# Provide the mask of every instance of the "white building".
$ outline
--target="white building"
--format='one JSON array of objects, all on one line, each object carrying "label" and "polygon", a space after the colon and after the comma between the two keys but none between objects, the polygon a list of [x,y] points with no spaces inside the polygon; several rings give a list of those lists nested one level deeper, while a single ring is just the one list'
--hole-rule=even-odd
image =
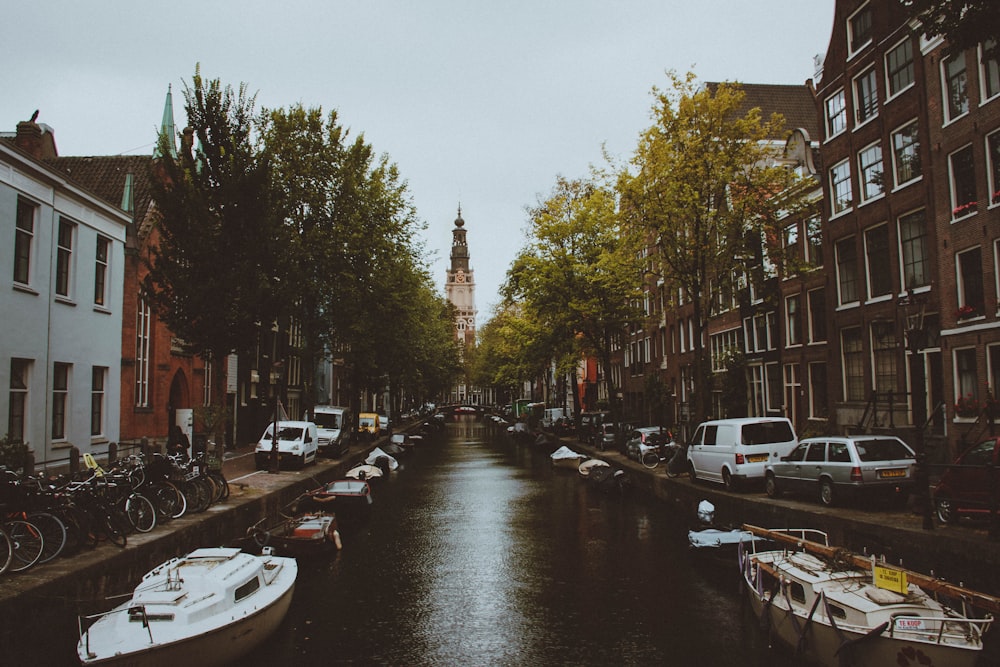
[{"label": "white building", "polygon": [[0,281],[6,285],[0,291],[0,380],[0,434],[29,444],[39,468],[60,467],[66,464],[74,446],[82,453],[103,454],[119,437],[121,348],[124,247],[129,216],[117,207],[96,197],[46,165],[45,158],[56,156],[51,129],[32,120],[17,124],[17,148],[9,134],[0,137]]}]

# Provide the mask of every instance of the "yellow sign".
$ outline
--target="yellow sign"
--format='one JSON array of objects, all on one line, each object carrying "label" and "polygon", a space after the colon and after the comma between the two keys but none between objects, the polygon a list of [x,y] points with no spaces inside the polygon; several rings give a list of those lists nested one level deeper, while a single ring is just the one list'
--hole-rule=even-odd
[{"label": "yellow sign", "polygon": [[874,569],[874,575],[875,585],[879,588],[885,589],[905,595],[908,590],[908,586],[906,572],[876,565]]}]

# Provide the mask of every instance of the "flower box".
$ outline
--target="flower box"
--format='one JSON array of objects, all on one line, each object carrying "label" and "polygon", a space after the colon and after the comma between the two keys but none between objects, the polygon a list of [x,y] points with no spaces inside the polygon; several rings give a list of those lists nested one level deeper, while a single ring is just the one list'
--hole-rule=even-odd
[{"label": "flower box", "polygon": [[973,201],[956,206],[953,210],[953,218],[959,218],[974,213],[977,209],[977,202]]}]

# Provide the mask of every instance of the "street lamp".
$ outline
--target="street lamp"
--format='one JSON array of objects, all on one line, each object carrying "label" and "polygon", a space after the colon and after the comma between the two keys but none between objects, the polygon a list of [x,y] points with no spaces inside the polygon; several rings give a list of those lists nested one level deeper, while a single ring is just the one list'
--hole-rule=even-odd
[{"label": "street lamp", "polygon": [[924,439],[924,423],[926,416],[926,408],[925,377],[923,361],[919,354],[926,345],[927,339],[927,331],[925,325],[925,315],[926,301],[924,296],[913,293],[912,289],[908,289],[905,295],[897,299],[897,305],[904,314],[906,347],[910,354],[910,374],[911,380],[915,446],[917,452],[916,483],[918,490],[918,505],[923,519],[922,526],[924,530],[934,530],[933,513],[929,485],[929,471],[928,454]]}]

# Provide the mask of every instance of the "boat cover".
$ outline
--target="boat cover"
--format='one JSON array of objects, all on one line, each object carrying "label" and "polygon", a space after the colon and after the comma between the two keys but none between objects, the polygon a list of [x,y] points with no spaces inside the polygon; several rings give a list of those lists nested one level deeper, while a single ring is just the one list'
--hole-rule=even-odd
[{"label": "boat cover", "polygon": [[383,456],[387,458],[389,462],[389,469],[393,471],[397,470],[399,465],[397,460],[379,447],[375,447],[364,461],[370,465],[375,465],[378,458]]},{"label": "boat cover", "polygon": [[578,459],[583,458],[587,458],[586,456],[578,453],[570,449],[564,445],[555,450],[550,456],[553,460],[569,459],[576,458]]}]

